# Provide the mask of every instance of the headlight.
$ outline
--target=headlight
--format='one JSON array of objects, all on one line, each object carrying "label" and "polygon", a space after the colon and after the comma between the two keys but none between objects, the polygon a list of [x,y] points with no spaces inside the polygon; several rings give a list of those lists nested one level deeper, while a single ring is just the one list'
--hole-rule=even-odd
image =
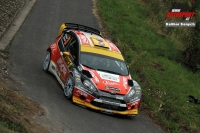
[{"label": "headlight", "polygon": [[127,95],[128,98],[130,98],[134,96],[135,95],[135,91],[132,87],[131,89]]},{"label": "headlight", "polygon": [[93,92],[97,90],[96,89],[94,85],[88,80],[84,80],[83,83],[88,89],[89,87],[89,90]]}]

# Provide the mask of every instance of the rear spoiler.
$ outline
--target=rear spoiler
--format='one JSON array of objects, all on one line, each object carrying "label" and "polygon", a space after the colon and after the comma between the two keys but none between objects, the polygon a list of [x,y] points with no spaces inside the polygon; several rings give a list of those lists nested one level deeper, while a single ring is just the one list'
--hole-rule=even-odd
[{"label": "rear spoiler", "polygon": [[60,28],[59,35],[61,35],[63,30],[65,29],[69,29],[70,31],[70,29],[83,31],[86,32],[96,34],[102,36],[101,32],[99,30],[86,26],[78,24],[72,23],[63,23]]}]

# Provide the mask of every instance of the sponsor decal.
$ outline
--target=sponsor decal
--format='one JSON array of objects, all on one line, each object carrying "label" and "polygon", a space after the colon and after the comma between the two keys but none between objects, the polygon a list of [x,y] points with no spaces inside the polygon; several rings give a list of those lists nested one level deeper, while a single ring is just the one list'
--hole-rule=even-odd
[{"label": "sponsor decal", "polygon": [[96,83],[99,83],[99,80],[93,72],[94,71],[90,70],[89,71],[94,79]]},{"label": "sponsor decal", "polygon": [[87,37],[81,32],[74,30],[72,31],[74,32],[79,36],[81,43],[81,44],[90,46],[90,43]]},{"label": "sponsor decal", "polygon": [[54,44],[50,46],[52,53],[53,56],[56,50],[56,44],[54,42]]},{"label": "sponsor decal", "polygon": [[88,96],[88,94],[82,91],[77,89],[75,92],[78,96],[82,95],[86,97]]},{"label": "sponsor decal", "polygon": [[67,70],[64,64],[63,63],[62,58],[59,58],[57,61],[57,63],[59,67],[60,72],[63,73],[64,77],[66,75],[67,71]]},{"label": "sponsor decal", "polygon": [[140,100],[138,100],[127,104],[129,110],[130,109],[131,109],[132,106],[136,106],[134,107],[137,108]]},{"label": "sponsor decal", "polygon": [[141,91],[140,90],[136,90],[136,94],[140,94]]},{"label": "sponsor decal", "polygon": [[94,78],[97,84],[98,82],[99,84],[99,80],[95,75]]},{"label": "sponsor decal", "polygon": [[107,86],[105,86],[105,90],[115,91],[119,92],[121,90],[119,88],[115,88]]},{"label": "sponsor decal", "polygon": [[128,90],[127,85],[127,78],[124,78],[123,76],[123,85],[126,90]]},{"label": "sponsor decal", "polygon": [[104,84],[107,86],[119,85],[119,83],[106,80],[104,80],[103,83]]},{"label": "sponsor decal", "polygon": [[80,81],[80,78],[78,77],[77,76],[76,81]]},{"label": "sponsor decal", "polygon": [[85,35],[83,34],[79,34],[79,36],[81,40],[82,44],[90,45],[89,41]]},{"label": "sponsor decal", "polygon": [[111,74],[104,72],[97,71],[97,72],[100,76],[102,79],[109,80],[117,82],[119,82],[119,75]]}]

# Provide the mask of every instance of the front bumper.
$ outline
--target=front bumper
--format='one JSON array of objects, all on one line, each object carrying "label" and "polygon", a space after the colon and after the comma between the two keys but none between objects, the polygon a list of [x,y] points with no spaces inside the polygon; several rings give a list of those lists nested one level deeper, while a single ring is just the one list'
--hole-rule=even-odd
[{"label": "front bumper", "polygon": [[127,115],[134,116],[138,115],[138,109],[140,104],[140,100],[139,99],[130,103],[122,104],[108,101],[100,99],[95,98],[95,97],[88,93],[80,89],[75,87],[72,99],[74,103],[87,107],[92,109],[106,113],[112,114]]}]

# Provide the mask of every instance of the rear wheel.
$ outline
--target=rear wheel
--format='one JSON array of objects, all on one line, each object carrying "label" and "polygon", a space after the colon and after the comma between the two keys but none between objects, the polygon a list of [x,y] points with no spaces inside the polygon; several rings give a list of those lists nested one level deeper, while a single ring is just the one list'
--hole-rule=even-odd
[{"label": "rear wheel", "polygon": [[47,50],[46,55],[43,65],[43,69],[46,73],[47,72],[49,67],[51,54],[50,55],[50,51],[48,51]]},{"label": "rear wheel", "polygon": [[72,97],[73,92],[74,88],[74,80],[72,76],[70,75],[67,80],[64,87],[64,94],[66,98],[71,99]]}]

